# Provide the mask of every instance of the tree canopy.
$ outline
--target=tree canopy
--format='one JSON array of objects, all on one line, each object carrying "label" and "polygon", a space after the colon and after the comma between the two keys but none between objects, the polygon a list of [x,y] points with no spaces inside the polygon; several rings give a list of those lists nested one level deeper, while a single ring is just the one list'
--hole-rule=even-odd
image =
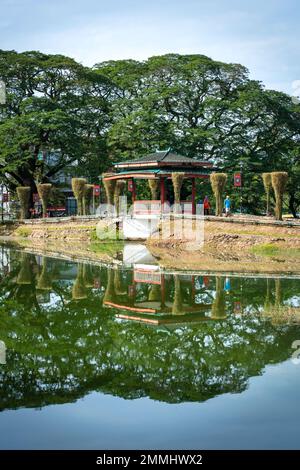
[{"label": "tree canopy", "polygon": [[[37,182],[45,182],[67,166],[77,162],[79,166],[83,165],[103,148],[103,142],[110,115],[106,98],[109,87],[107,79],[80,65],[70,58],[58,55],[48,55],[37,52],[27,52],[19,54],[13,51],[0,51],[0,76],[6,85],[7,95],[6,105],[0,107],[0,165],[2,176],[6,177],[11,185],[28,185],[35,191]],[[43,152],[59,155],[52,165]],[[99,171],[102,162],[99,158]]]},{"label": "tree canopy", "polygon": [[[170,54],[150,58],[145,61],[125,60],[101,62],[90,68],[84,67],[68,57],[31,52],[0,51],[0,78],[6,83],[7,103],[0,106],[0,168],[3,177],[8,177],[10,184],[30,185],[34,189],[36,180],[46,182],[59,171],[76,162],[73,172],[93,180],[115,161],[136,157],[159,148],[170,148],[189,157],[212,161],[229,174],[243,167],[245,178],[244,204],[252,209],[261,210],[265,207],[263,185],[259,175],[266,171],[289,171],[289,179],[287,205],[295,216],[300,206],[299,162],[300,158],[300,106],[284,93],[265,89],[261,83],[250,79],[248,70],[241,65],[215,61],[203,55],[188,55]],[[39,161],[40,151],[57,152],[59,159],[54,165]],[[228,186],[229,193],[233,182],[229,177]]]}]

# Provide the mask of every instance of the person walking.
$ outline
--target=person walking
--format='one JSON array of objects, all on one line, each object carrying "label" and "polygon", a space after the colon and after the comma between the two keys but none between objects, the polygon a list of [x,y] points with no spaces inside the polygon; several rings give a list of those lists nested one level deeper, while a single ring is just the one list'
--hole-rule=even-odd
[{"label": "person walking", "polygon": [[229,196],[227,195],[224,201],[225,215],[226,217],[230,215],[231,203]]},{"label": "person walking", "polygon": [[204,215],[209,215],[210,206],[210,202],[209,201],[208,196],[205,196],[203,203],[204,209]]}]

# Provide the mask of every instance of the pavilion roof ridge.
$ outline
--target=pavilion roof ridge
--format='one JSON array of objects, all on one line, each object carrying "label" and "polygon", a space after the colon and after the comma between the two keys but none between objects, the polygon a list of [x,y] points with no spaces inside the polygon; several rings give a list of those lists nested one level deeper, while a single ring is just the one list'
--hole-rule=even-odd
[{"label": "pavilion roof ridge", "polygon": [[149,153],[138,158],[125,161],[116,162],[114,165],[116,168],[120,168],[124,167],[128,165],[132,166],[156,164],[170,165],[179,164],[188,164],[197,165],[202,164],[206,166],[212,166],[211,162],[202,161],[195,158],[185,156],[177,153],[170,148],[166,150],[157,150],[151,153]]}]

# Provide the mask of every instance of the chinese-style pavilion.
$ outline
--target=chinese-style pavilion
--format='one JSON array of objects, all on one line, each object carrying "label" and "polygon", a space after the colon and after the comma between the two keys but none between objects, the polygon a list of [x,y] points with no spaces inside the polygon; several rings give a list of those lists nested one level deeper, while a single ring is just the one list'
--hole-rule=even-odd
[{"label": "chinese-style pavilion", "polygon": [[[195,182],[196,178],[204,179],[209,177],[210,173],[214,170],[213,164],[209,162],[196,160],[196,159],[183,156],[173,152],[169,149],[165,151],[157,151],[137,159],[121,162],[114,164],[114,172],[104,175],[103,180],[128,180],[133,202],[136,203],[136,189],[135,180],[140,179],[155,180],[159,180],[160,194],[160,203],[162,208],[166,200],[166,189],[165,184],[166,180],[172,178],[172,173],[183,173],[185,179],[190,179],[192,182],[192,192],[191,199],[192,213],[195,214],[196,208],[196,199]],[[144,203],[149,201],[140,201]]]}]

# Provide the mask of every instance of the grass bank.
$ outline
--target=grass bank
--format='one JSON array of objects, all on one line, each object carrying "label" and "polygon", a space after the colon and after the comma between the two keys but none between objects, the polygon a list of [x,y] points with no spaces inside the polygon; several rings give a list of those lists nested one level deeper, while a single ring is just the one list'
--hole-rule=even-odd
[{"label": "grass bank", "polygon": [[186,226],[180,239],[176,235],[180,230],[181,221],[175,220],[168,237],[160,237],[161,233],[167,232],[163,226],[164,221],[160,228],[160,232],[156,234],[146,242],[151,251],[159,260],[160,264],[166,268],[181,269],[199,269],[207,271],[275,273],[300,274],[300,226],[256,226],[231,222],[213,221],[204,221],[203,244],[195,241],[195,234],[192,221],[186,223],[191,227]]}]

